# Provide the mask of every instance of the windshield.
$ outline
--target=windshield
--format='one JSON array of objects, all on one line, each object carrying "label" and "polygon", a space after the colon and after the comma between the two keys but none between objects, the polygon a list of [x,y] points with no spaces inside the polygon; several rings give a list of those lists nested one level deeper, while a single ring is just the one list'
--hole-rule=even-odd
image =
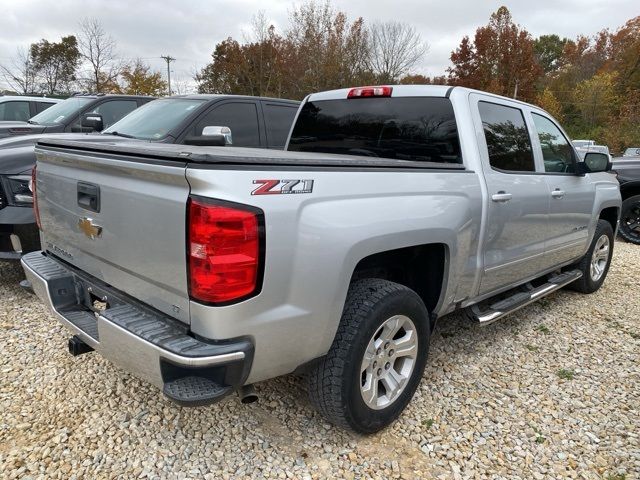
[{"label": "windshield", "polygon": [[456,123],[451,101],[445,98],[413,97],[394,97],[313,101],[305,103],[299,114],[287,150],[357,155],[414,161],[449,163],[462,163]]},{"label": "windshield", "polygon": [[105,134],[112,134],[115,132],[119,134],[147,140],[158,140],[164,137],[183,120],[208,100],[190,99],[160,99],[148,103],[134,111],[102,132]]},{"label": "windshield", "polygon": [[51,124],[59,124],[70,117],[74,117],[84,106],[96,99],[89,97],[73,97],[56,104],[48,108],[30,119],[30,122],[44,125]]}]

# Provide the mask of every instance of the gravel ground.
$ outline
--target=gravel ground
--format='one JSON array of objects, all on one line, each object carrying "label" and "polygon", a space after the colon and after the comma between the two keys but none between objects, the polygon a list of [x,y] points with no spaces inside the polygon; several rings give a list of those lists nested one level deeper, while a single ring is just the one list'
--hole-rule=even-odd
[{"label": "gravel ground", "polygon": [[562,291],[484,329],[453,315],[441,321],[433,338],[431,356],[421,387],[407,411],[388,429],[371,437],[356,436],[326,424],[307,402],[304,382],[294,375],[259,384],[259,403],[243,406],[233,397],[209,408],[183,409],[165,400],[156,389],[123,372],[95,354],[74,358],[66,352],[67,332],[53,321],[39,301],[16,287],[22,273],[16,265],[0,262],[0,478],[297,478],[522,478],[575,478],[620,480],[640,477],[640,247],[621,242],[616,245],[614,264],[603,289],[591,296]]}]

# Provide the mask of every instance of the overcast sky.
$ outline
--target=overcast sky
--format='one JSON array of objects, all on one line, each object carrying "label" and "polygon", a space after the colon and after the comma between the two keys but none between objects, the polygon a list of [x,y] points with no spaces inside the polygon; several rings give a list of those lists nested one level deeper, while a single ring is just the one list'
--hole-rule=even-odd
[{"label": "overcast sky", "polygon": [[[84,0],[0,0],[0,64],[8,63],[15,54],[17,47],[26,46],[43,38],[56,42],[62,36],[76,32],[79,20],[85,17],[97,17],[116,40],[123,59],[141,57],[154,68],[166,72],[166,64],[158,56],[169,54],[177,59],[172,65],[172,80],[190,81],[194,71],[206,64],[216,43],[230,36],[240,40],[249,29],[252,15],[261,9],[278,29],[284,28],[293,2],[288,0]],[[509,8],[516,22],[525,27],[534,36],[554,33],[572,38],[581,33],[591,35],[604,28],[616,29],[632,17],[640,14],[640,3],[636,0],[551,0],[492,2],[473,0],[462,1],[454,0],[333,0],[334,8],[346,11],[351,20],[361,15],[366,22],[400,20],[414,25],[431,48],[415,72],[431,76],[443,74],[449,63],[450,52],[457,46],[464,35],[472,35],[478,26],[486,24],[491,13],[504,3]]]}]

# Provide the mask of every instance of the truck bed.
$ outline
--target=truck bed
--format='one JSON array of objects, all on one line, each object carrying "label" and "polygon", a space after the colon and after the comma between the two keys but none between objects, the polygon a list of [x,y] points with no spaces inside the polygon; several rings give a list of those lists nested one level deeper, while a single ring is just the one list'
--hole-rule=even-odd
[{"label": "truck bed", "polygon": [[81,151],[107,155],[118,155],[120,159],[132,158],[136,160],[143,159],[147,161],[192,163],[202,165],[215,165],[305,167],[344,167],[367,168],[430,169],[441,170],[465,170],[464,165],[457,163],[448,164],[418,161],[410,161],[361,156],[305,152],[296,152],[236,147],[205,147],[171,144],[135,143],[126,141],[94,142],[52,138],[46,138],[38,142],[39,148],[49,150],[64,149],[70,151]]}]

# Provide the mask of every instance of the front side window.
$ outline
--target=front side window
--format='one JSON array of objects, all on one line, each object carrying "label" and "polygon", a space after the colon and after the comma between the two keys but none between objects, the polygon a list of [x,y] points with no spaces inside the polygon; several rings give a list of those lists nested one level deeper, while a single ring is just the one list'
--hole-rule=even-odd
[{"label": "front side window", "polygon": [[108,101],[101,104],[91,111],[90,113],[100,114],[102,116],[104,127],[106,128],[114,124],[118,121],[137,108],[138,106],[137,102],[133,100],[115,100],[113,101]]},{"label": "front side window", "polygon": [[517,108],[481,101],[478,105],[487,145],[489,159],[491,167],[498,170],[510,172],[535,172],[535,165],[531,141],[527,129],[522,111]]},{"label": "front side window", "polygon": [[572,146],[559,129],[551,120],[541,115],[533,113],[532,115],[542,150],[544,162],[545,172],[560,173],[575,173],[575,159]]},{"label": "front side window", "polygon": [[288,147],[289,151],[321,152],[411,161],[461,164],[462,160],[454,111],[449,99],[430,97],[397,97],[375,98],[367,98],[312,101],[306,102],[302,108],[295,124]]},{"label": "front side window", "polygon": [[30,117],[29,102],[23,101],[11,101],[7,102],[0,103],[0,121],[22,121],[26,122]]},{"label": "front side window", "polygon": [[47,102],[35,102],[36,108],[36,112],[39,113],[56,104],[57,103]]},{"label": "front side window", "polygon": [[193,132],[195,136],[201,136],[204,127],[211,126],[225,126],[230,127],[234,146],[247,147],[260,147],[260,134],[259,130],[257,109],[255,104],[250,102],[229,102],[218,106],[209,112],[197,123]]},{"label": "front side window", "polygon": [[[101,114],[103,121],[103,126],[106,128],[110,127],[138,107],[136,100],[111,100],[101,103],[91,110],[83,113]],[[82,131],[82,126],[81,124],[82,118],[78,116],[78,118],[71,127],[71,131]]]}]

